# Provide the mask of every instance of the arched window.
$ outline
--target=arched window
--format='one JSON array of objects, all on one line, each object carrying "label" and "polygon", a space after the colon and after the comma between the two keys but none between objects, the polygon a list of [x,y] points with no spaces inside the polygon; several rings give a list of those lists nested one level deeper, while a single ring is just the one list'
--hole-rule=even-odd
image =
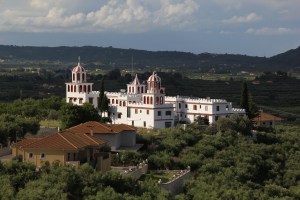
[{"label": "arched window", "polygon": [[123,106],[125,107],[126,106],[126,102],[124,100],[123,102]]},{"label": "arched window", "polygon": [[76,86],[74,86],[74,92],[76,92]]},{"label": "arched window", "polygon": [[141,89],[141,93],[144,93],[144,87],[142,85]]},{"label": "arched window", "polygon": [[132,93],[134,93],[134,87],[132,87]]},{"label": "arched window", "polygon": [[86,92],[86,85],[84,85],[83,88],[83,92]]},{"label": "arched window", "polygon": [[80,85],[79,88],[79,92],[82,92],[82,85]]},{"label": "arched window", "polygon": [[163,89],[160,89],[160,93],[163,94],[164,93]]},{"label": "arched window", "polygon": [[82,77],[82,81],[85,81],[85,74],[83,72]]},{"label": "arched window", "polygon": [[140,93],[140,87],[138,85],[137,89],[137,93]]},{"label": "arched window", "polygon": [[143,103],[146,104],[146,97],[144,95],[143,99]]},{"label": "arched window", "polygon": [[70,92],[70,85],[67,86],[68,90],[67,88],[68,92]]},{"label": "arched window", "polygon": [[160,104],[161,104],[165,103],[163,101],[163,97],[160,97]]},{"label": "arched window", "polygon": [[129,87],[129,93],[131,93],[131,87]]},{"label": "arched window", "polygon": [[80,81],[80,75],[81,74],[77,73],[77,82]]},{"label": "arched window", "polygon": [[73,72],[73,81],[75,81],[75,74]]},{"label": "arched window", "polygon": [[153,104],[153,97],[150,97],[150,104]]},{"label": "arched window", "polygon": [[92,86],[88,85],[88,92],[91,92],[91,87]]},{"label": "arched window", "polygon": [[116,103],[115,102],[113,98],[112,100],[112,104]]},{"label": "arched window", "polygon": [[147,104],[149,104],[149,95],[147,98]]},{"label": "arched window", "polygon": [[119,104],[119,106],[122,106],[122,101],[120,101]]},{"label": "arched window", "polygon": [[178,106],[180,110],[181,108],[181,103],[178,103]]},{"label": "arched window", "polygon": [[73,85],[71,85],[71,92],[73,92]]},{"label": "arched window", "polygon": [[156,105],[160,104],[159,103],[159,97],[156,97]]}]

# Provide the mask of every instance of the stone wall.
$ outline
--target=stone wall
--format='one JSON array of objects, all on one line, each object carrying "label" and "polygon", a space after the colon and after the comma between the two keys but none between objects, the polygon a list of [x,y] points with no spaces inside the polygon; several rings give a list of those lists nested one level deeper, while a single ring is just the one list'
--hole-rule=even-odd
[{"label": "stone wall", "polygon": [[177,194],[183,191],[183,187],[184,181],[190,178],[191,174],[190,175],[190,170],[175,170],[171,172],[175,172],[177,174],[175,178],[170,181],[166,183],[160,183],[160,187],[167,190],[173,195]]}]

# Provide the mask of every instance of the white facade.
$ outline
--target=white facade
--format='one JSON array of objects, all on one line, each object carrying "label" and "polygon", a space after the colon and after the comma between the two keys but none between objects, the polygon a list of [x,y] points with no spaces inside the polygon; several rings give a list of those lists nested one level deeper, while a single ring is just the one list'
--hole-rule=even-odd
[{"label": "white facade", "polygon": [[77,105],[81,105],[85,103],[90,103],[94,105],[94,107],[97,107],[99,94],[99,91],[92,91],[92,89],[93,83],[87,83],[86,78],[86,71],[81,65],[78,61],[78,65],[73,68],[72,73],[72,82],[68,83],[66,83],[66,101],[67,103],[71,103]]},{"label": "white facade", "polygon": [[[125,124],[137,127],[154,128],[163,128],[175,126],[175,121],[184,121],[188,123],[193,123],[198,116],[207,117],[210,124],[214,124],[220,117],[228,117],[233,114],[244,115],[246,110],[242,109],[233,108],[231,102],[228,102],[224,99],[199,98],[178,96],[174,97],[165,97],[165,88],[161,87],[161,78],[154,73],[147,79],[147,84],[141,83],[136,75],[134,80],[131,83],[127,84],[127,90],[121,90],[121,92],[104,92],[110,101],[108,116],[110,116],[113,124]],[[86,71],[78,62],[78,66],[75,67],[72,72],[72,83],[66,83],[66,90],[67,102],[79,105],[86,103],[92,103],[96,108],[98,100],[99,91],[92,91],[92,83],[86,83]]]},{"label": "white facade", "polygon": [[231,102],[227,102],[227,100],[223,99],[198,98],[192,97],[177,96],[175,97],[166,97],[165,101],[174,105],[174,109],[175,115],[177,120],[181,120],[190,123],[194,122],[198,116],[203,117],[207,117],[210,124],[214,124],[220,117],[228,117],[233,114],[245,115],[245,110],[243,109],[233,108]]},{"label": "white facade", "polygon": [[131,125],[138,127],[153,128],[161,128],[170,127],[174,126],[174,109],[173,104],[165,102],[165,89],[161,85],[161,81],[157,74],[152,74],[147,81],[147,85],[140,82],[137,76],[135,78],[133,82],[127,85],[127,92],[105,92],[109,100],[110,104],[109,116],[111,117],[112,123],[121,124],[121,123]]}]

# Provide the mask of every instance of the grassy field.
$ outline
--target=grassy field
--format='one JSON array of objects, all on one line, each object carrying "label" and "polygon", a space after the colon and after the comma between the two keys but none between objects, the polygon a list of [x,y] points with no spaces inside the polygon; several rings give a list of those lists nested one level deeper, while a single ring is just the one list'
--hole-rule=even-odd
[{"label": "grassy field", "polygon": [[40,123],[41,128],[45,128],[49,127],[53,128],[54,127],[60,127],[60,121],[56,120],[42,120]]}]

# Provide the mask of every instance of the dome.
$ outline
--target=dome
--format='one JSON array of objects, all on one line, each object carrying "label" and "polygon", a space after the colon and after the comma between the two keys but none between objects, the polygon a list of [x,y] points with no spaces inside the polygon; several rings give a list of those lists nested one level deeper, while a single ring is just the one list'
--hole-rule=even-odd
[{"label": "dome", "polygon": [[150,82],[160,82],[161,80],[161,79],[157,74],[156,75],[154,71],[153,74],[149,77],[147,81]]},{"label": "dome", "polygon": [[85,70],[80,64],[79,62],[78,65],[79,66],[75,66],[72,71],[73,72],[85,72]]}]

